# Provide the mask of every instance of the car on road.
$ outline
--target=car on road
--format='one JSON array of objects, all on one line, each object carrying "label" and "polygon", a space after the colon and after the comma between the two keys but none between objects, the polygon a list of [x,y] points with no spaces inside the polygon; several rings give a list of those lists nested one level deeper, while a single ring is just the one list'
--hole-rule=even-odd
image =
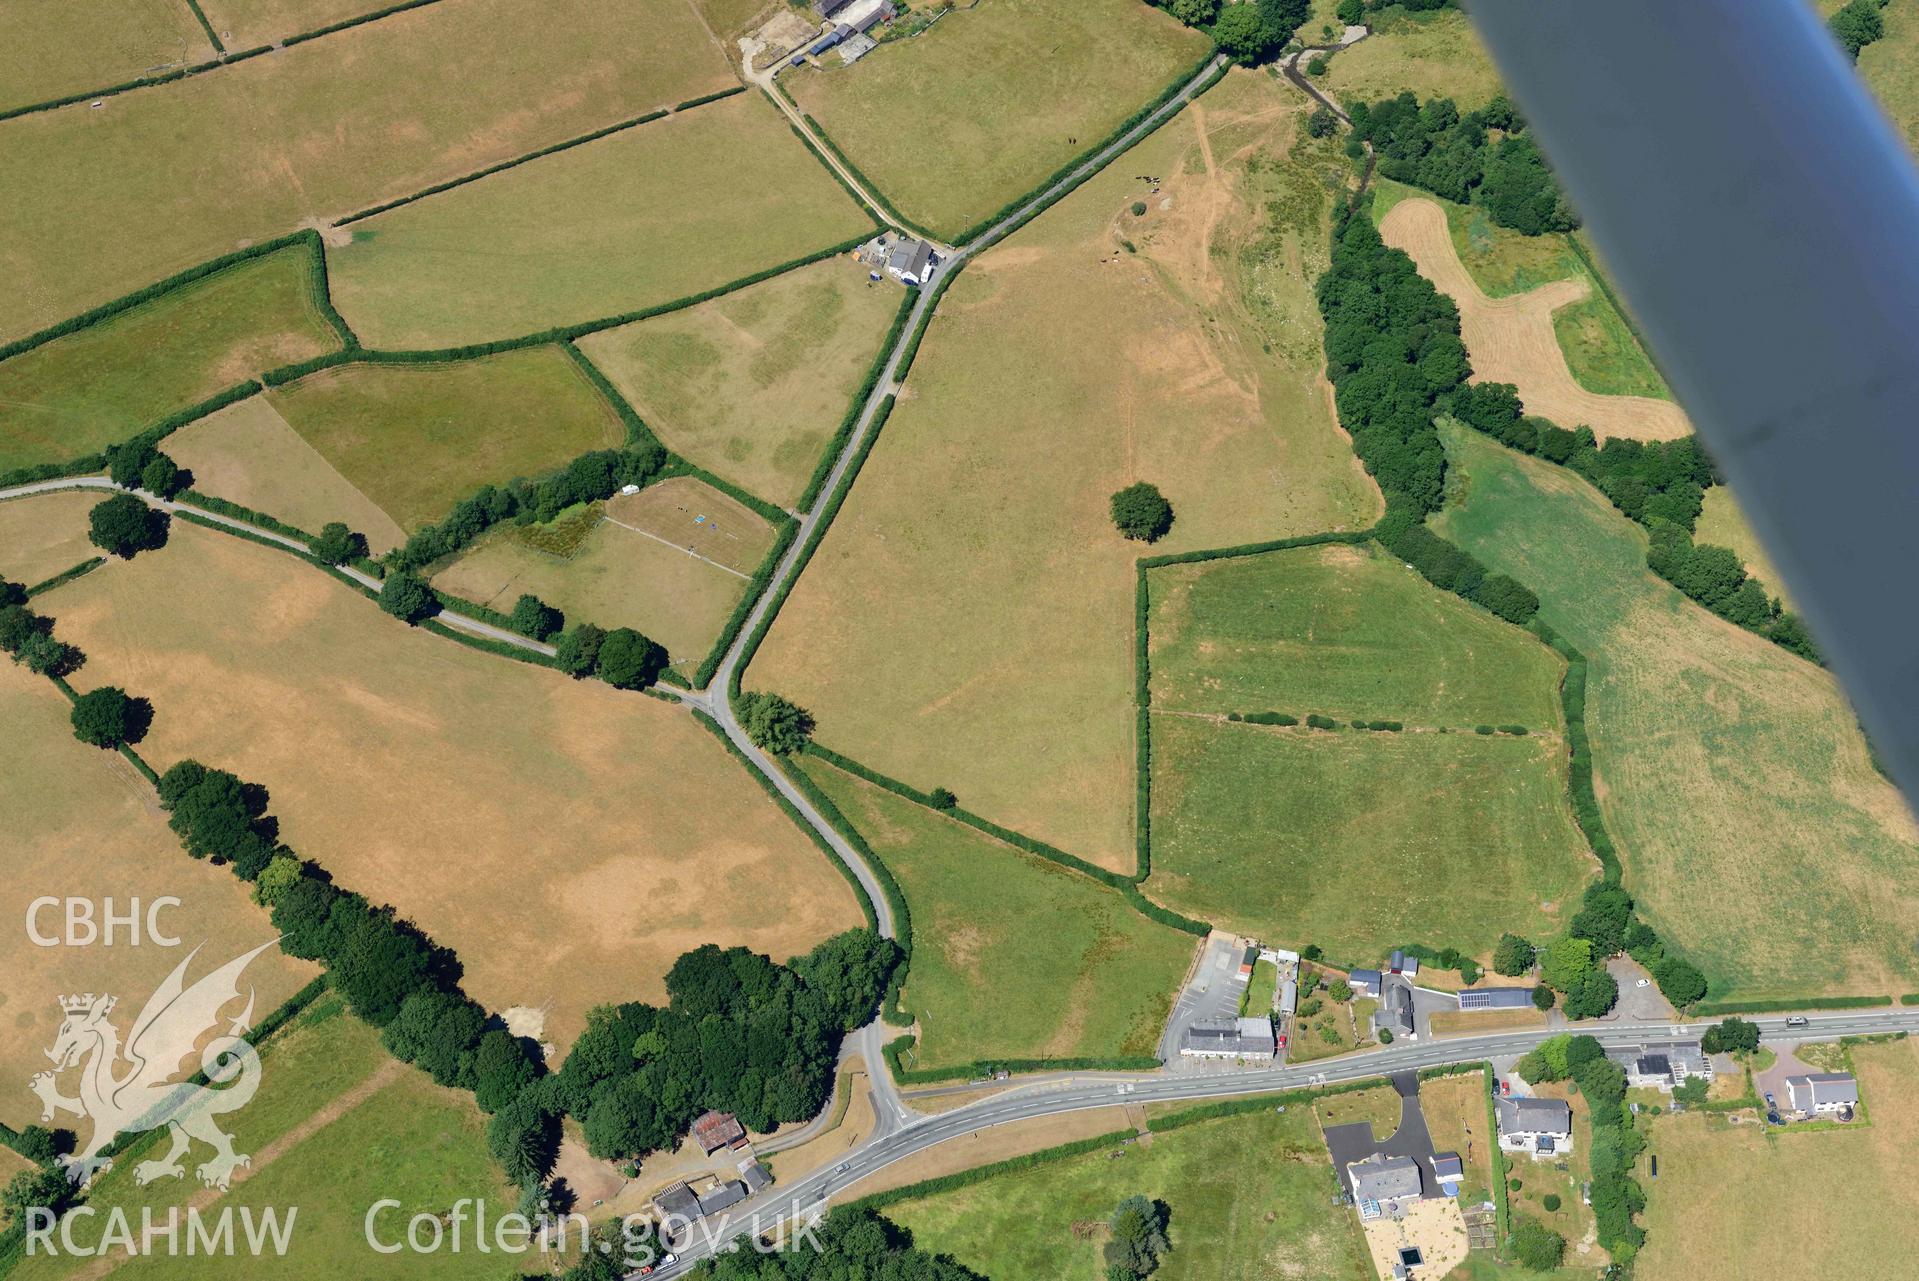
[{"label": "car on road", "polygon": [[1499,1083],[1500,1095],[1505,1096],[1510,1094],[1510,1082],[1506,1079],[1500,1079]]},{"label": "car on road", "polygon": [[661,1262],[662,1265],[671,1265],[677,1262],[677,1253],[669,1252],[662,1257]]},{"label": "car on road", "polygon": [[1790,1027],[1804,1027],[1809,1026],[1809,1019],[1804,1016],[1788,1016],[1784,1021],[1785,1026]]},{"label": "car on road", "polygon": [[837,1174],[842,1174],[850,1171],[850,1162],[843,1162],[833,1171]]},{"label": "car on road", "polygon": [[1639,988],[1644,988],[1650,986],[1651,980],[1644,977],[1642,977],[1636,980],[1635,986]]}]

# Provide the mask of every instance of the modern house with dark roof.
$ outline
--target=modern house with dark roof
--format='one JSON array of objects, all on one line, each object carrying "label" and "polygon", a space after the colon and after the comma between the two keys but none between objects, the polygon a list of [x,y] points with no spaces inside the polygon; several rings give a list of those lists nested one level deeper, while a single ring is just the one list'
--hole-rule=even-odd
[{"label": "modern house with dark roof", "polygon": [[1804,1117],[1826,1114],[1848,1112],[1858,1106],[1859,1096],[1856,1078],[1850,1073],[1815,1073],[1787,1078],[1785,1084],[1792,1109]]},{"label": "modern house with dark roof", "polygon": [[1688,1079],[1698,1077],[1710,1080],[1714,1074],[1710,1061],[1699,1042],[1665,1041],[1610,1049],[1605,1056],[1625,1070],[1628,1086],[1659,1089],[1668,1092]]},{"label": "modern house with dark roof", "polygon": [[931,248],[926,242],[917,239],[903,238],[892,246],[886,257],[886,269],[889,274],[903,283],[914,286],[924,285],[931,277],[931,269],[934,264]]},{"label": "modern house with dark roof", "polygon": [[813,8],[816,15],[823,19],[830,19],[851,4],[854,0],[813,0]]},{"label": "modern house with dark roof", "polygon": [[1354,969],[1349,972],[1347,981],[1356,996],[1378,997],[1382,980],[1381,971],[1374,969]]},{"label": "modern house with dark roof", "polygon": [[710,1110],[699,1117],[692,1123],[691,1132],[694,1139],[705,1153],[709,1155],[723,1148],[738,1148],[745,1144],[746,1134],[743,1126],[734,1115]]},{"label": "modern house with dark roof", "polygon": [[1525,1097],[1502,1097],[1495,1102],[1501,1149],[1511,1152],[1526,1152],[1536,1157],[1556,1155],[1570,1150],[1572,1143],[1572,1122],[1570,1105],[1562,1100]]},{"label": "modern house with dark roof", "polygon": [[1462,990],[1458,995],[1460,1011],[1477,1012],[1530,1008],[1533,1004],[1533,989],[1529,987],[1505,987]]},{"label": "modern house with dark roof", "polygon": [[1463,1161],[1457,1152],[1442,1152],[1433,1154],[1431,1159],[1435,1178],[1439,1186],[1442,1195],[1450,1197],[1458,1195],[1463,1179]]},{"label": "modern house with dark roof", "polygon": [[1388,1156],[1381,1152],[1376,1153],[1347,1165],[1347,1173],[1355,1203],[1362,1218],[1398,1217],[1406,1207],[1424,1196],[1418,1161],[1409,1156]]},{"label": "modern house with dark roof", "polygon": [[1270,1017],[1246,1017],[1197,1021],[1188,1027],[1180,1053],[1188,1057],[1233,1059],[1272,1059],[1277,1054],[1277,1042]]}]

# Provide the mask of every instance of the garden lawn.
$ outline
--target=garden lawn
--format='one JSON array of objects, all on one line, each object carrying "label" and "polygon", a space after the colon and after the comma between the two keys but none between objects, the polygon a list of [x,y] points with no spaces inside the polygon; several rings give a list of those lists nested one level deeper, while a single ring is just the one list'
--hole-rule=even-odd
[{"label": "garden lawn", "polygon": [[[0,122],[0,171],[32,178],[13,182],[0,221],[0,339],[19,336],[244,245],[339,217],[735,82],[723,57],[681,0],[641,0],[617,7],[590,0],[443,0],[324,39],[301,44],[169,84],[116,96],[94,111],[86,103]],[[536,249],[507,237],[489,248],[488,274]],[[647,203],[672,208],[693,193],[654,190]]]},{"label": "garden lawn", "polygon": [[985,836],[976,830],[807,756],[798,763],[864,836],[903,888],[913,919],[913,955],[902,1003],[918,1021],[921,1037],[910,1066],[930,1069],[1005,1058],[1151,1056],[1173,997],[1198,944],[1194,937],[1147,919],[1111,887]]},{"label": "garden lawn", "polygon": [[457,501],[482,486],[555,471],[583,452],[619,447],[627,433],[616,412],[573,361],[558,347],[523,348],[467,361],[424,364],[356,364],[325,370],[266,394],[273,409],[336,470],[408,532],[443,518]]},{"label": "garden lawn", "polygon": [[1336,1184],[1309,1107],[1293,1106],[1283,1116],[1269,1110],[1201,1122],[1155,1134],[1151,1144],[1101,1150],[994,1177],[973,1186],[889,1206],[882,1213],[911,1231],[919,1247],[948,1254],[986,1276],[1092,1281],[1107,1275],[1101,1255],[1108,1220],[1122,1199],[1137,1194],[1168,1203],[1170,1250],[1154,1275],[1157,1281],[1260,1281],[1272,1277],[1310,1277],[1318,1281],[1370,1281],[1372,1273],[1354,1214],[1334,1203]]},{"label": "garden lawn", "polygon": [[1158,712],[1152,719],[1152,874],[1145,887],[1149,897],[1187,915],[1293,947],[1316,942],[1331,957],[1375,960],[1395,945],[1418,942],[1484,956],[1504,930],[1534,937],[1550,934],[1597,868],[1570,813],[1560,737],[1278,729]]},{"label": "garden lawn", "polygon": [[744,93],[615,134],[352,225],[352,242],[331,255],[335,302],[369,346],[436,347],[507,338],[674,301],[844,242],[873,226],[868,216],[796,137],[776,108],[757,93]]},{"label": "garden lawn", "polygon": [[0,111],[86,92],[207,60],[215,53],[185,0],[12,0],[0,9]]},{"label": "garden lawn", "polygon": [[922,35],[885,43],[851,68],[802,69],[785,74],[780,85],[902,215],[950,239],[1040,186],[1052,173],[1095,145],[1196,66],[1209,50],[1205,36],[1134,0],[985,0],[976,7],[950,12]]},{"label": "garden lawn", "polygon": [[[919,787],[950,786],[976,812],[1114,870],[1133,871],[1133,565],[1139,556],[1370,524],[1378,497],[1330,418],[1310,282],[1324,265],[1329,186],[1350,170],[1336,148],[1295,136],[1304,110],[1267,76],[1235,72],[1200,101],[1019,233],[969,264],[940,302],[903,392],[847,500],[745,677],[748,688],[778,690],[815,712],[824,742]],[[1176,510],[1172,532],[1152,547],[1120,538],[1110,519],[1110,495],[1139,479],[1156,483]],[[1133,216],[1141,172],[1161,175],[1169,206]]]},{"label": "garden lawn", "polygon": [[1452,98],[1463,113],[1483,106],[1503,90],[1495,66],[1464,13],[1452,7],[1413,13],[1396,6],[1366,15],[1374,33],[1360,43],[1331,56],[1327,75],[1319,79],[1323,87],[1340,103],[1369,102],[1410,90],[1422,99],[1435,96]]},{"label": "garden lawn", "polygon": [[1646,537],[1586,482],[1566,470],[1518,455],[1462,427],[1445,427],[1444,438],[1464,495],[1438,519],[1439,532],[1540,594],[1543,619],[1589,656],[1587,714],[1602,810],[1625,862],[1627,886],[1665,940],[1707,971],[1715,999],[1911,991],[1919,972],[1910,941],[1919,912],[1919,834],[1899,793],[1874,770],[1848,702],[1830,674],[1691,603],[1644,566]]},{"label": "garden lawn", "polygon": [[1302,719],[1310,712],[1431,727],[1518,723],[1543,730],[1557,727],[1560,660],[1531,634],[1431,585],[1374,544],[1308,547],[1214,561],[1166,566],[1149,571],[1151,700],[1155,709],[1216,714],[1277,710]]},{"label": "garden lawn", "polygon": [[[151,787],[123,757],[81,744],[72,735],[69,702],[51,682],[7,661],[0,670],[0,812],[8,816],[0,840],[0,903],[10,923],[0,961],[8,1034],[0,1048],[0,1071],[19,1085],[0,1097],[0,1121],[17,1128],[40,1121],[40,1102],[24,1087],[31,1076],[50,1067],[47,1056],[62,1022],[61,995],[111,991],[122,999],[116,1021],[124,1034],[148,997],[194,947],[205,947],[188,976],[190,981],[275,937],[268,915],[227,870],[191,860],[167,826]],[[158,946],[142,932],[139,946],[129,944],[122,927],[112,946],[36,946],[25,929],[31,902],[50,893],[102,901],[111,895],[117,912],[170,895],[181,904],[159,910],[158,923],[180,946]],[[244,979],[257,993],[256,1017],[263,1017],[319,972],[270,948],[249,965]],[[58,907],[40,911],[36,923],[44,936],[64,932]],[[69,1074],[60,1084],[72,1094],[75,1077]]]},{"label": "garden lawn", "polygon": [[89,539],[89,512],[108,496],[98,491],[48,493],[0,502],[0,579],[30,588],[86,560],[104,555]]},{"label": "garden lawn", "polygon": [[1698,1113],[1655,1121],[1650,1151],[1659,1158],[1659,1180],[1646,1183],[1650,1201],[1642,1218],[1649,1240],[1637,1258],[1637,1275],[1648,1281],[1676,1281],[1699,1276],[1704,1267],[1729,1276],[1776,1274],[1780,1264],[1780,1216],[1790,1206],[1792,1271],[1802,1276],[1884,1276],[1891,1261],[1919,1254],[1919,1193],[1906,1174],[1919,1133],[1919,1040],[1853,1046],[1854,1066],[1872,1124],[1804,1133],[1768,1131],[1754,1124],[1731,1126],[1718,1116]]},{"label": "garden lawn", "polygon": [[[486,1148],[485,1122],[469,1093],[436,1086],[425,1074],[388,1057],[376,1031],[345,1012],[343,1000],[329,993],[267,1042],[261,1057],[260,1088],[253,1102],[219,1120],[239,1151],[253,1158],[225,1194],[202,1189],[190,1166],[210,1155],[199,1143],[182,1161],[189,1166],[184,1179],[159,1179],[142,1187],[132,1176],[137,1161],[164,1154],[165,1138],[121,1159],[86,1198],[101,1214],[73,1229],[80,1244],[100,1239],[109,1207],[124,1209],[137,1229],[144,1209],[163,1224],[169,1212],[194,1204],[205,1217],[227,1210],[296,1214],[286,1255],[273,1261],[272,1275],[302,1281],[348,1276],[428,1278],[513,1278],[532,1256],[474,1252],[469,1231],[461,1252],[378,1254],[368,1244],[364,1225],[376,1201],[391,1198],[402,1203],[378,1213],[378,1239],[404,1242],[407,1221],[417,1212],[445,1215],[460,1198],[484,1198],[494,1213],[505,1213],[517,1199]],[[179,1257],[168,1257],[163,1242],[151,1258],[122,1261],[114,1276],[131,1278],[245,1278],[259,1275],[260,1264],[242,1249],[231,1256],[186,1257],[183,1241]],[[87,1270],[84,1260],[38,1256],[13,1273],[23,1281],[69,1276]]]},{"label": "garden lawn", "polygon": [[476,651],[393,620],[354,590],[280,552],[176,520],[167,546],[79,579],[47,598],[61,634],[89,654],[77,687],[116,683],[153,701],[156,721],[140,750],[160,769],[188,756],[266,785],[285,843],[376,903],[389,903],[461,958],[466,991],[495,1012],[521,1006],[563,1053],[594,1004],[664,998],[664,973],[681,954],[703,944],[743,945],[784,960],[863,919],[848,884],[705,727],[667,703]]},{"label": "garden lawn", "polygon": [[892,281],[871,282],[866,268],[848,256],[817,263],[694,307],[585,337],[579,345],[670,449],[763,497],[787,506],[798,500],[850,400],[873,363],[882,338],[903,301],[903,289]]},{"label": "garden lawn", "polygon": [[314,289],[319,268],[310,249],[298,245],[242,262],[103,321],[0,362],[0,472],[21,465],[66,460],[98,450],[267,369],[340,349],[343,341],[321,312]]}]

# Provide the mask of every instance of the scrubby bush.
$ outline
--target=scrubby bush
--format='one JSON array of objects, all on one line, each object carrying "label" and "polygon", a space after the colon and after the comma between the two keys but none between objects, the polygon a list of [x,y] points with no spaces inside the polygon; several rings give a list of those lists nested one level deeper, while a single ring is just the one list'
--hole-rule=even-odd
[{"label": "scrubby bush", "polygon": [[957,806],[957,797],[952,791],[944,787],[937,787],[929,795],[929,799],[934,808],[946,811],[954,810]]},{"label": "scrubby bush", "polygon": [[510,616],[514,630],[535,640],[544,641],[564,627],[564,617],[561,612],[530,593],[520,595]]},{"label": "scrubby bush", "polygon": [[[1530,1271],[1549,1272],[1559,1267],[1562,1262],[1566,1243],[1564,1237],[1531,1218],[1521,1218],[1508,1241],[1515,1260]],[[1513,1183],[1516,1187],[1519,1181],[1515,1179]]]}]

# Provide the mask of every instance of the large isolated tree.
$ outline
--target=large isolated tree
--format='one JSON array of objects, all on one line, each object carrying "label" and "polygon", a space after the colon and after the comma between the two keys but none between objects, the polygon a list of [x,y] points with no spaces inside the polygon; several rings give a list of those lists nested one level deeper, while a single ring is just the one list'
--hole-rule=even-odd
[{"label": "large isolated tree", "polygon": [[89,538],[95,545],[115,556],[130,558],[138,552],[164,546],[167,536],[168,518],[165,513],[150,507],[133,493],[119,493],[107,498],[91,509],[89,520]]},{"label": "large isolated tree", "polygon": [[742,694],[739,704],[741,722],[751,740],[762,749],[780,754],[788,754],[800,750],[810,738],[815,726],[814,718],[808,711],[777,694],[768,692]]},{"label": "large isolated tree", "polygon": [[105,686],[78,696],[72,707],[71,720],[75,735],[80,741],[102,748],[110,749],[141,740],[151,722],[151,707],[145,700],[128,696],[124,690],[114,686]]},{"label": "large isolated tree", "polygon": [[1173,509],[1158,489],[1149,482],[1138,482],[1112,494],[1110,502],[1111,516],[1117,528],[1126,538],[1150,543],[1156,541],[1170,530],[1173,522]]},{"label": "large isolated tree", "polygon": [[641,689],[655,682],[667,665],[668,653],[662,646],[634,629],[621,627],[606,633],[599,647],[596,662],[596,671],[600,678],[610,684],[623,689]]}]

